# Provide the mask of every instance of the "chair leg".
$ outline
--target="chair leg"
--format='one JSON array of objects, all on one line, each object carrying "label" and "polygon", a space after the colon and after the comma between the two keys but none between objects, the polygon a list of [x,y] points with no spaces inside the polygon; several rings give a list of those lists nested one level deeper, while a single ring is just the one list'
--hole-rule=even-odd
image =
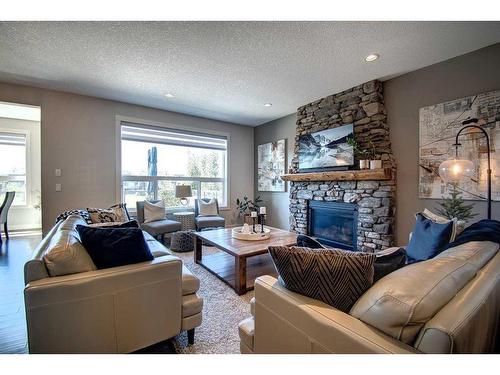
[{"label": "chair leg", "polygon": [[4,224],[4,231],[6,239],[9,239],[8,231],[7,222],[7,220]]},{"label": "chair leg", "polygon": [[188,339],[188,345],[193,345],[194,343],[195,331],[194,327],[193,329],[187,331]]}]

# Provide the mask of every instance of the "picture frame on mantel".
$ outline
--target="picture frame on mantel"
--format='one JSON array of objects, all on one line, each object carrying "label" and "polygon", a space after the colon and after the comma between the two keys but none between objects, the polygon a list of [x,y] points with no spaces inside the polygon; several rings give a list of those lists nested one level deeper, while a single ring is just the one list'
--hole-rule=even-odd
[{"label": "picture frame on mantel", "polygon": [[258,145],[257,155],[258,173],[258,192],[286,192],[286,182],[280,177],[286,173],[287,154],[286,139],[281,139],[276,141]]}]

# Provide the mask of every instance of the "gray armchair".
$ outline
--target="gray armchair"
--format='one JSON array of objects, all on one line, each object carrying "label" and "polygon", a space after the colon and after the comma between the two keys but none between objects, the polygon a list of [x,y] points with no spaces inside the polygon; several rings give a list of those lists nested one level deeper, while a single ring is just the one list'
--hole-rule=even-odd
[{"label": "gray armchair", "polygon": [[[197,198],[195,201],[195,222],[196,230],[199,231],[206,229],[213,228],[225,227],[225,219],[219,215],[219,207],[217,199],[215,199],[217,210],[218,215],[200,216],[199,211],[199,203]],[[211,198],[202,198],[201,200],[205,202],[209,202]]]},{"label": "gray armchair", "polygon": [[[10,191],[12,192],[7,192],[6,191],[4,200],[0,207],[0,225],[3,223],[5,236],[7,240],[9,239],[8,230],[7,220],[8,218],[8,212],[11,206],[15,196],[15,191]],[[0,231],[0,244],[2,243],[1,232],[1,228]]]},{"label": "gray armchair", "polygon": [[[144,201],[136,201],[137,216],[137,220],[140,225],[141,229],[142,229],[154,237],[159,238],[163,241],[166,233],[168,234],[182,230],[181,229],[181,223],[177,221],[166,219],[145,223],[144,222]],[[161,200],[149,201],[152,203],[157,203]]]}]

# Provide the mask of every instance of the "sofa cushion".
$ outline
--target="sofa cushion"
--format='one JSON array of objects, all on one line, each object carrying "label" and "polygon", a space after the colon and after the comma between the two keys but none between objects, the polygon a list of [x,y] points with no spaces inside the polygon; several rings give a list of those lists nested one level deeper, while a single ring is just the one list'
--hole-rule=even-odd
[{"label": "sofa cushion", "polygon": [[453,231],[453,222],[443,223],[443,224],[432,221],[419,213],[416,216],[416,221],[409,244],[406,249],[409,263],[426,260],[430,259],[436,255],[450,242]]},{"label": "sofa cushion", "polygon": [[217,216],[210,216],[200,217],[200,216],[194,219],[198,228],[220,227],[224,227],[225,225],[225,220],[223,217]]},{"label": "sofa cushion", "polygon": [[50,276],[59,276],[96,270],[96,267],[91,258],[84,247],[81,243],[78,233],[75,229],[76,225],[86,225],[85,219],[78,215],[71,215],[64,220],[52,237],[43,255],[43,259]]},{"label": "sofa cushion", "polygon": [[91,208],[87,208],[88,213],[89,212],[92,223],[99,223],[118,222],[118,216],[113,209]]},{"label": "sofa cushion", "polygon": [[149,223],[157,221],[160,221],[165,219],[166,212],[165,209],[165,205],[163,201],[161,201],[154,203],[146,201],[144,203],[144,223]]},{"label": "sofa cushion", "polygon": [[163,219],[165,220],[161,220],[147,223],[141,223],[141,228],[150,234],[154,236],[175,232],[181,230],[181,223],[173,220]]},{"label": "sofa cushion", "polygon": [[149,261],[154,259],[145,240],[141,230],[137,228],[92,228],[87,226],[77,225],[76,228],[80,236],[82,243],[98,269],[108,268]]},{"label": "sofa cushion", "polygon": [[182,295],[187,295],[196,293],[199,289],[200,285],[200,282],[198,278],[192,274],[190,270],[188,269],[183,265],[182,270]]},{"label": "sofa cushion", "polygon": [[351,315],[397,339],[407,344],[412,345],[422,327],[472,279],[476,274],[497,252],[498,246],[492,247],[490,242],[470,242],[445,251],[433,259],[409,265],[386,276],[373,285],[356,303],[350,311]]},{"label": "sofa cushion", "polygon": [[119,222],[111,222],[97,223],[93,223],[88,225],[89,227],[108,228],[139,228],[139,223],[135,220],[129,220],[131,221]]},{"label": "sofa cushion", "polygon": [[298,247],[270,246],[269,252],[285,287],[290,290],[322,301],[344,312],[348,312],[359,297],[372,285],[374,272],[373,264],[375,260],[375,255],[370,253],[344,251],[335,249],[314,249]]},{"label": "sofa cushion", "polygon": [[450,242],[455,240],[456,236],[457,236],[463,231],[465,226],[465,222],[461,220],[455,219],[457,218],[451,219],[451,220],[447,218],[437,214],[436,214],[426,208],[422,211],[422,215],[436,223],[445,224],[449,222],[453,222],[453,227],[452,234],[450,240]]},{"label": "sofa cushion", "polygon": [[217,201],[215,199],[211,199],[207,202],[203,201],[202,199],[198,200],[198,208],[199,216],[214,216],[218,215],[217,205]]},{"label": "sofa cushion", "polygon": [[203,299],[199,297],[195,294],[192,294],[188,295],[184,295],[182,298],[182,318],[186,318],[197,314],[201,312],[202,312],[203,306]]}]

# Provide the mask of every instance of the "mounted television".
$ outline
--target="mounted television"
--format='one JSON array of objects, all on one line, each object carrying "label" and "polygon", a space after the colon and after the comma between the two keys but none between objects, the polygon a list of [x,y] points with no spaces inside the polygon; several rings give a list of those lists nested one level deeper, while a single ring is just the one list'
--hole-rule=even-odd
[{"label": "mounted television", "polygon": [[345,170],[354,165],[354,147],[348,144],[348,138],[354,138],[353,129],[353,123],[347,125],[299,136],[299,148],[298,152],[299,168],[300,172],[328,170]]}]

